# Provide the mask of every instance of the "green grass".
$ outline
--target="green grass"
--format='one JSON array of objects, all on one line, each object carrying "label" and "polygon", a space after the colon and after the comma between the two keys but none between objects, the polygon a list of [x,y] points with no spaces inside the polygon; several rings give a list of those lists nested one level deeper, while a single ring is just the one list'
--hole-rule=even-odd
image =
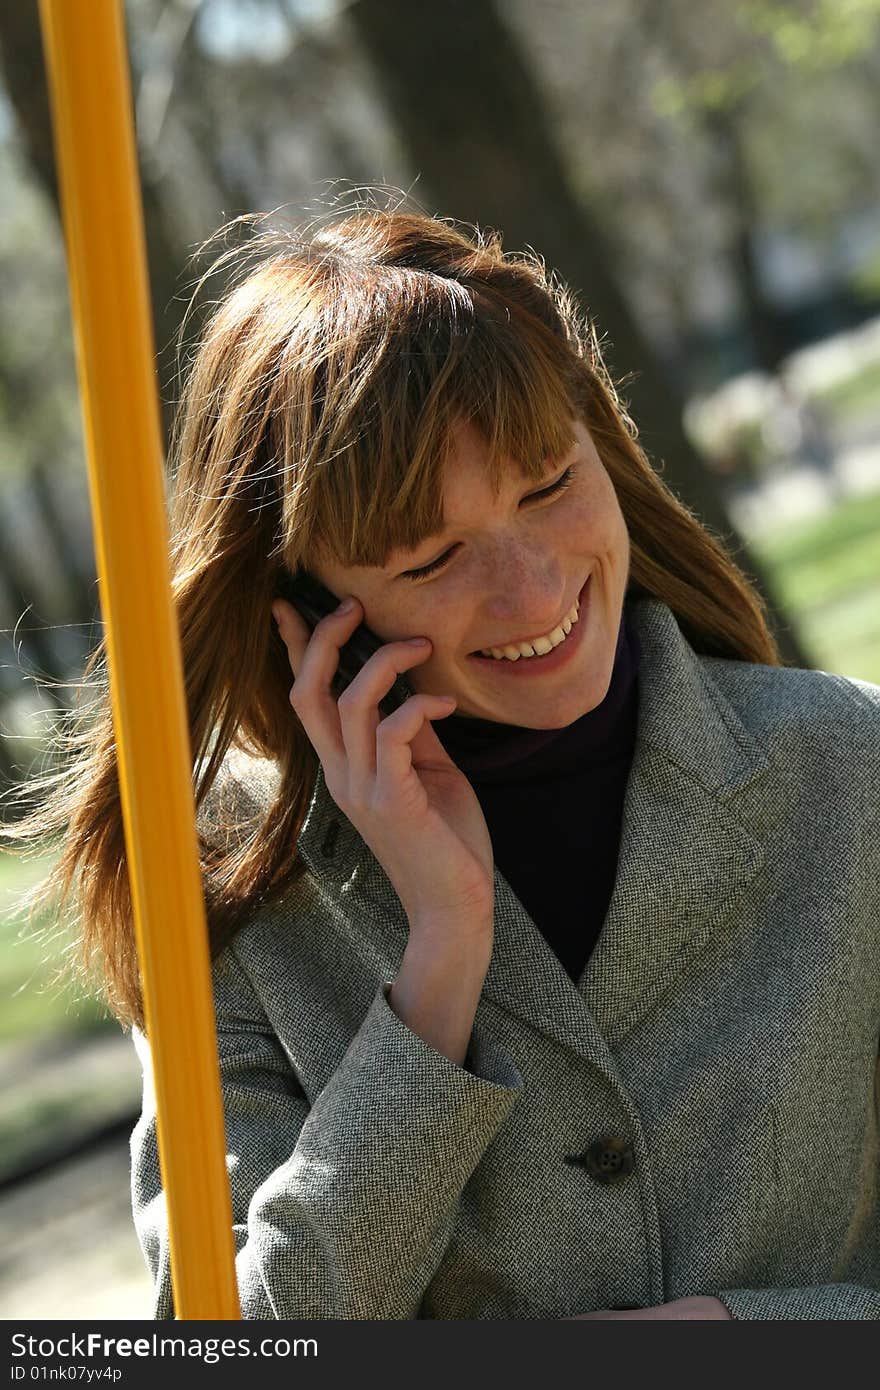
[{"label": "green grass", "polygon": [[792,530],[789,526],[752,542],[756,555],[764,562],[781,608],[790,615],[816,667],[880,684],[880,491],[861,497],[849,498],[837,503],[826,516]]},{"label": "green grass", "polygon": [[871,362],[849,377],[814,391],[813,396],[836,415],[843,417],[852,412],[859,412],[871,406],[880,407],[880,362]]},{"label": "green grass", "polygon": [[95,999],[85,997],[83,984],[56,978],[70,944],[70,931],[37,915],[29,925],[16,901],[23,890],[50,875],[58,853],[52,849],[39,858],[25,861],[0,851],[0,1067],[3,1083],[0,1087],[0,1178],[23,1169],[48,1151],[58,1151],[105,1124],[135,1110],[140,1092],[131,1066],[123,1067],[114,1052],[114,1068],[99,1063],[106,1054],[83,1051],[79,1046],[89,1035],[119,1031],[118,1025]]},{"label": "green grass", "polygon": [[[0,1127],[4,1140],[0,1154],[0,1179],[30,1166],[36,1156],[65,1149],[107,1124],[135,1112],[140,1098],[140,1073],[133,1049],[104,1054],[71,1048],[67,1054],[28,1047],[13,1054],[13,1066],[20,1064],[20,1082],[5,1086],[0,1098]],[[70,1040],[65,1037],[62,1045],[67,1048]]]},{"label": "green grass", "polygon": [[52,1035],[80,1035],[111,1024],[105,1011],[95,1000],[84,997],[83,986],[56,981],[59,965],[66,959],[65,947],[69,947],[69,933],[37,916],[29,925],[17,908],[16,900],[21,892],[43,878],[50,872],[57,856],[54,850],[38,859],[22,861],[7,852],[0,852],[0,1035],[0,1046],[9,1042]]}]

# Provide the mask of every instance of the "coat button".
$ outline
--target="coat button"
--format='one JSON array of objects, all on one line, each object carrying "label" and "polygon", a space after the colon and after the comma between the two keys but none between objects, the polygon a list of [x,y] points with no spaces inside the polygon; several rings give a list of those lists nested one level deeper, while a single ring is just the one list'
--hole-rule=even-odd
[{"label": "coat button", "polygon": [[565,1160],[569,1165],[583,1166],[595,1181],[606,1184],[610,1184],[623,1180],[634,1170],[634,1159],[632,1145],[626,1140],[618,1136],[608,1135],[596,1140],[585,1153],[578,1155],[566,1155]]}]

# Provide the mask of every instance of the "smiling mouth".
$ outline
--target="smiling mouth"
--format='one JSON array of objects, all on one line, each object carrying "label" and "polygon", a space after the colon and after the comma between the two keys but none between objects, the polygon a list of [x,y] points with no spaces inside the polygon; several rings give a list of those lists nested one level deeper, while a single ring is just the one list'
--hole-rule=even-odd
[{"label": "smiling mouth", "polygon": [[[588,581],[587,580],[562,620],[551,632],[555,632],[566,623],[568,628],[564,628],[565,636],[550,649],[553,650],[564,642],[571,631],[572,623],[578,622],[578,613]],[[524,646],[529,647],[532,643],[549,639],[549,632],[533,639],[522,639],[518,641],[495,645],[495,651],[502,651],[507,647],[514,649]],[[472,657],[493,661],[503,659],[492,656],[490,647],[477,649],[468,654]]]}]

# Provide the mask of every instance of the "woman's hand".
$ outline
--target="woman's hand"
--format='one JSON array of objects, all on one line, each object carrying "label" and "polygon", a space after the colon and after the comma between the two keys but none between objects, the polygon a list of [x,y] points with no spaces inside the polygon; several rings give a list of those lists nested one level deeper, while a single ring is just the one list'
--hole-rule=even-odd
[{"label": "woman's hand", "polygon": [[647,1320],[732,1320],[731,1316],[719,1299],[708,1296],[693,1296],[676,1300],[669,1303],[644,1308],[594,1311],[562,1320],[620,1320],[624,1319]]},{"label": "woman's hand", "polygon": [[397,893],[410,921],[411,935],[422,923],[427,934],[472,927],[481,948],[491,943],[494,907],[494,858],[488,829],[478,799],[469,781],[447,754],[429,721],[450,715],[456,706],[438,695],[416,694],[385,719],[377,707],[397,676],[425,660],[432,650],[429,640],[417,647],[411,640],[387,643],[373,654],[337,701],[331,689],[341,650],[363,618],[363,609],[357,599],[349,612],[334,611],[319,622],[312,633],[293,605],[278,598],[271,604],[295,679],[289,699],[321,761],[328,792],[377,857]]}]

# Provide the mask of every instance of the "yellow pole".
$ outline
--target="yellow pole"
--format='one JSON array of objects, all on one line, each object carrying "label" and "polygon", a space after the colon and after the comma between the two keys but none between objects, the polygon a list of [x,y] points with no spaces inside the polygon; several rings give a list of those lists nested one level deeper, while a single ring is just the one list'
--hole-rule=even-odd
[{"label": "yellow pole", "polygon": [[108,637],[108,660],[129,873],[157,1097],[160,1160],[168,1207],[176,1317],[182,1319],[236,1319],[240,1318],[204,900],[198,862],[192,765],[178,629],[172,603],[162,447],[124,18],[121,0],[40,0],[61,190],[101,604]]}]

